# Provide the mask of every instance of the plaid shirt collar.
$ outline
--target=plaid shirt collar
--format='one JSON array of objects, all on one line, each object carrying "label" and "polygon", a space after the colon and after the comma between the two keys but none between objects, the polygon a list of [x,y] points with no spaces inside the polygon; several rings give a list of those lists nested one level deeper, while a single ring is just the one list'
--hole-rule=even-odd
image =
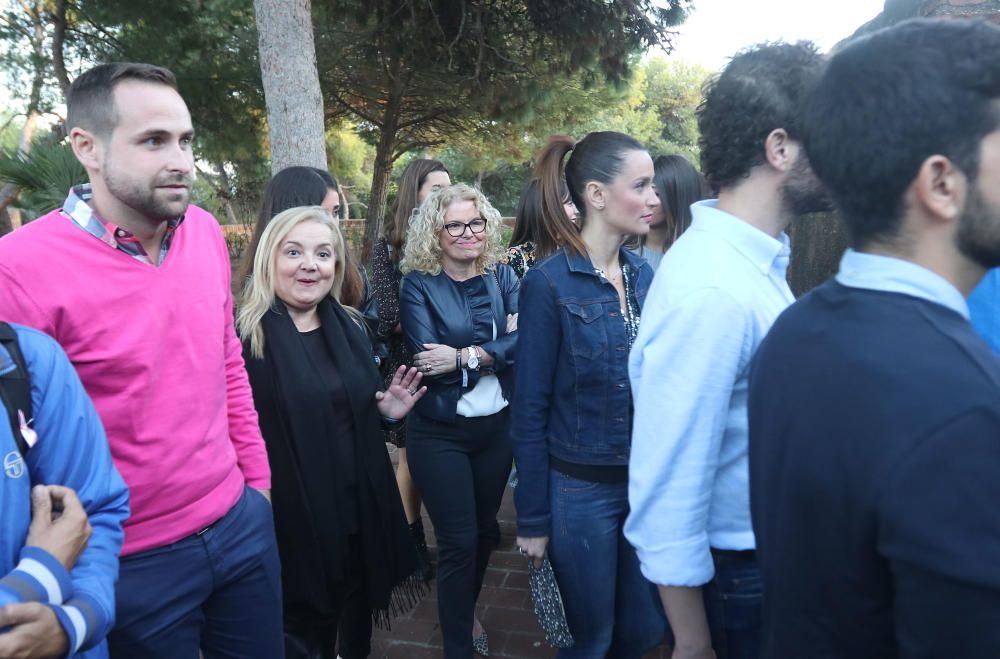
[{"label": "plaid shirt collar", "polygon": [[183,216],[168,221],[166,232],[163,238],[157,259],[155,264],[132,233],[100,217],[89,204],[92,197],[92,189],[89,183],[76,186],[71,189],[62,208],[62,213],[75,223],[74,224],[113,248],[118,249],[138,260],[157,266],[161,265],[168,251],[177,228],[183,220]]}]

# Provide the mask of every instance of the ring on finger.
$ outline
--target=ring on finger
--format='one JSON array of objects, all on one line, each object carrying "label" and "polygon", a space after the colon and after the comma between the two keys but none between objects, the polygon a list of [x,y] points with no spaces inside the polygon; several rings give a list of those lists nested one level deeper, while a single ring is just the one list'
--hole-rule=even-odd
[{"label": "ring on finger", "polygon": [[411,396],[413,396],[417,393],[417,389],[413,388],[411,388],[407,390]]}]

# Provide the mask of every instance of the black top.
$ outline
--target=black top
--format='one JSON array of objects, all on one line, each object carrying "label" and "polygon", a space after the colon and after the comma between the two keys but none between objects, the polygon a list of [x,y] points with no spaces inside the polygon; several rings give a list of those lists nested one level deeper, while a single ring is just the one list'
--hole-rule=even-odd
[{"label": "black top", "polygon": [[[329,437],[315,437],[316,441],[326,442],[329,448],[330,473],[335,475],[334,480],[337,493],[336,502],[340,510],[340,519],[343,526],[339,531],[339,537],[346,537],[356,532],[358,528],[357,495],[358,480],[356,457],[354,445],[354,428],[346,388],[319,328],[300,334],[310,360],[315,367],[318,377],[303,378],[317,404],[330,404],[332,411],[333,431]],[[337,532],[333,529],[325,530],[329,532]]]},{"label": "black top", "polygon": [[[381,369],[384,376],[384,386],[388,387],[400,365],[412,365],[412,356],[409,351],[402,333],[396,333],[395,329],[400,323],[399,289],[402,276],[397,265],[392,258],[391,247],[384,237],[375,242],[371,259],[373,293],[377,304],[378,322],[376,332],[376,339],[385,346],[387,353],[381,365]],[[386,431],[387,439],[400,447],[405,446],[405,423]]]},{"label": "black top", "polygon": [[535,265],[535,246],[532,241],[528,241],[522,244],[509,247],[501,262],[511,267],[519,279],[523,277],[526,271]]},{"label": "black top", "polygon": [[751,371],[749,400],[751,509],[764,585],[764,658],[779,659],[794,657],[859,659],[926,658],[1000,658],[1000,362],[961,315],[939,304],[906,295],[849,288],[831,281],[806,296],[779,317],[758,351]]},{"label": "black top", "polygon": [[[263,356],[254,357],[248,338],[243,345],[243,354],[270,466],[275,533],[281,563],[283,600],[286,607],[307,609],[325,618],[341,610],[352,566],[348,560],[353,547],[361,546],[364,597],[376,621],[385,621],[390,611],[405,611],[407,598],[415,594],[417,558],[380,428],[381,418],[374,398],[382,380],[371,358],[371,345],[363,329],[340,305],[327,296],[317,307],[321,325],[313,337],[322,337],[326,355],[316,347],[312,337],[300,334],[283,305],[275,305],[260,319],[264,337]],[[354,504],[345,504],[344,476],[355,479]],[[359,544],[346,535],[353,526]]]}]

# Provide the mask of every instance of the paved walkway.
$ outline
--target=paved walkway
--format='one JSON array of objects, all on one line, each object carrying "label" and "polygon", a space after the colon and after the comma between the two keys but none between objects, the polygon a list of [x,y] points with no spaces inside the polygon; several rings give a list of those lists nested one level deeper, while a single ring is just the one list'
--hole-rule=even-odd
[{"label": "paved walkway", "polygon": [[[549,647],[534,615],[529,588],[525,559],[517,553],[515,542],[515,515],[511,490],[507,488],[498,518],[502,537],[500,547],[493,552],[477,607],[477,614],[489,635],[491,657],[526,659],[556,657],[556,651]],[[437,599],[434,581],[430,592],[407,616],[393,620],[391,631],[375,630],[372,642],[372,657],[394,659],[439,659],[442,655],[442,639],[437,620]],[[669,659],[669,649],[661,647],[647,655],[646,659]],[[428,532],[428,542],[433,557],[436,549],[430,522],[425,513],[424,522]]]}]

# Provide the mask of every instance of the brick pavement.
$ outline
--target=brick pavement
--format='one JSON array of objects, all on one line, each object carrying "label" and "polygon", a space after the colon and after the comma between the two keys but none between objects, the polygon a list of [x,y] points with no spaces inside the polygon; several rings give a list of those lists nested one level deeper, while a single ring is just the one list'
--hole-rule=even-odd
[{"label": "brick pavement", "polygon": [[[477,614],[489,635],[491,656],[500,659],[530,659],[556,657],[556,651],[549,647],[534,615],[525,561],[515,550],[515,513],[510,488],[505,493],[498,519],[502,536],[499,548],[493,552],[477,607]],[[372,641],[372,658],[385,659],[436,659],[442,656],[442,639],[437,620],[436,581],[428,595],[405,616],[393,620],[391,631],[375,630]],[[646,659],[669,659],[669,650],[663,646],[646,655]],[[428,533],[428,543],[433,557],[436,549],[431,524],[425,513],[424,523]]]}]

